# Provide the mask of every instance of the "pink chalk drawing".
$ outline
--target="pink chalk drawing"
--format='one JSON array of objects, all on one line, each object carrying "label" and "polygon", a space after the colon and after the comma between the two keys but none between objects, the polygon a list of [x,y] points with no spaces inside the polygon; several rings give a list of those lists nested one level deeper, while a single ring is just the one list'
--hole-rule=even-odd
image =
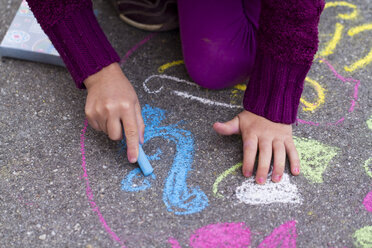
[{"label": "pink chalk drawing", "polygon": [[[218,247],[222,248],[235,247],[249,247],[251,243],[251,233],[250,228],[246,227],[244,223],[218,223],[208,225],[196,230],[190,237],[190,247],[197,248],[201,247],[206,248],[211,248]],[[177,240],[173,238],[169,238],[168,241],[172,246],[172,248],[181,248],[181,247]]]},{"label": "pink chalk drawing", "polygon": [[[353,91],[350,102],[350,106],[348,110],[349,113],[353,112],[355,108],[356,103],[358,99],[358,92],[360,84],[360,80],[355,79],[350,77],[346,78],[337,72],[335,68],[325,59],[324,58],[320,58],[320,63],[325,63],[332,72],[336,78],[340,80],[344,83],[351,83],[355,86],[353,86]],[[345,116],[342,117],[338,119],[339,120],[323,123],[319,123],[305,120],[297,118],[297,123],[315,126],[324,125],[328,126],[332,126],[340,124],[344,122],[345,118]]]},{"label": "pink chalk drawing", "polygon": [[[93,192],[90,186],[89,179],[86,166],[85,147],[85,134],[87,129],[88,123],[87,119],[85,119],[83,127],[81,131],[80,142],[80,149],[82,158],[82,162],[81,166],[83,170],[83,175],[82,177],[85,181],[86,191],[86,195],[89,201],[92,210],[96,213],[101,224],[104,229],[109,236],[117,243],[123,248],[125,248],[124,242],[118,237],[108,224],[100,211],[98,206],[94,200]],[[151,39],[155,34],[151,34],[143,40],[136,44],[133,48],[128,51],[121,61],[121,66],[125,62],[130,55],[136,50]]]},{"label": "pink chalk drawing", "polygon": [[364,205],[367,211],[372,212],[372,191],[370,191],[366,196],[363,201],[363,205]]},{"label": "pink chalk drawing", "polygon": [[170,246],[173,248],[182,248],[179,243],[175,238],[171,237],[168,239],[168,243],[172,245]]},{"label": "pink chalk drawing", "polygon": [[120,65],[123,65],[132,54],[140,47],[146,43],[153,38],[156,34],[157,33],[153,33],[147,36],[141,41],[131,48],[123,57],[120,62]]},{"label": "pink chalk drawing", "polygon": [[89,203],[91,207],[92,211],[94,211],[97,215],[99,219],[99,220],[106,231],[111,237],[114,240],[119,243],[122,247],[123,248],[125,247],[123,242],[111,229],[105,220],[97,205],[94,200],[93,193],[89,183],[89,179],[86,167],[85,146],[85,135],[88,124],[88,123],[87,119],[86,121],[85,119],[84,126],[81,132],[80,143],[81,148],[80,149],[82,157],[82,162],[81,166],[83,170],[84,174],[83,175],[83,179],[85,180],[86,188],[86,195],[89,200]]},{"label": "pink chalk drawing", "polygon": [[[196,230],[190,237],[189,246],[193,248],[211,248],[218,247],[223,248],[232,247],[236,248],[245,247],[250,247],[251,243],[251,235],[252,233],[249,228],[242,222],[238,223],[220,223],[208,225]],[[295,248],[297,236],[296,227],[296,221],[292,220],[281,225],[273,230],[273,232],[269,235],[259,244],[258,248],[275,248],[279,247],[284,248]],[[172,248],[181,248],[181,246],[175,238],[171,237],[168,241]]]},{"label": "pink chalk drawing", "polygon": [[280,226],[273,230],[273,232],[262,241],[258,247],[259,248],[274,248],[278,247],[285,248],[295,248],[296,246],[296,240],[297,236],[296,227],[296,221],[294,220],[286,223]]},{"label": "pink chalk drawing", "polygon": [[251,233],[249,228],[244,225],[244,223],[220,223],[216,224],[212,224],[198,229],[195,233],[191,235],[190,240],[190,247],[203,247],[207,248],[220,247],[246,247],[250,245],[251,241]]}]

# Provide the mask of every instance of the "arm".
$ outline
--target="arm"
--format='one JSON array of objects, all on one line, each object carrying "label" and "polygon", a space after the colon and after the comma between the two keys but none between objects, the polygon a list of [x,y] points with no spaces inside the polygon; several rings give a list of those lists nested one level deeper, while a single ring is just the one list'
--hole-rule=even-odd
[{"label": "arm", "polygon": [[318,48],[318,24],[320,15],[324,6],[323,0],[311,0],[301,1],[293,0],[285,1],[263,0],[259,24],[258,41],[258,46],[255,63],[252,73],[244,98],[244,108],[248,111],[264,117],[274,122],[289,124],[295,122],[300,98],[302,93],[304,80],[311,66],[313,58]]},{"label": "arm", "polygon": [[99,25],[93,13],[91,0],[28,0],[28,4],[44,31],[48,36],[64,61],[78,88],[87,88],[88,92],[85,108],[85,112],[90,125],[96,130],[105,132],[112,140],[122,140],[122,125],[123,123],[127,146],[127,153],[128,159],[131,163],[136,162],[138,155],[138,144],[140,139],[143,143],[144,125],[139,102],[135,91],[117,63],[120,59],[110,44]]},{"label": "arm", "polygon": [[309,70],[318,46],[318,27],[319,17],[324,5],[323,0],[305,0],[301,1],[293,0],[284,1],[270,0],[263,0],[261,14],[259,23],[258,44],[255,63],[244,98],[244,111],[227,123],[214,123],[214,129],[222,135],[241,134],[243,141],[243,174],[249,178],[253,172],[257,151],[259,150],[258,166],[256,174],[256,182],[260,184],[265,183],[270,167],[272,155],[274,158],[274,162],[271,180],[279,183],[284,172],[286,155],[288,155],[292,174],[297,176],[300,172],[300,160],[293,141],[291,123],[295,122],[300,98],[303,88],[303,82]]},{"label": "arm", "polygon": [[92,4],[91,0],[73,0],[69,1],[63,0],[27,0],[28,3],[33,13],[44,31],[48,36],[59,53],[76,84],[77,88],[85,88],[83,81],[89,76],[99,71],[103,68],[115,62],[121,61],[119,57],[107,39],[99,25],[93,13]]}]

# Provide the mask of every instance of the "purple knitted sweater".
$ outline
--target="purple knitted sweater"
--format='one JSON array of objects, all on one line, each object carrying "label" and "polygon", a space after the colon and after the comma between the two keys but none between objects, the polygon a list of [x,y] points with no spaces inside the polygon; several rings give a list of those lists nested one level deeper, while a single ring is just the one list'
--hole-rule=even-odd
[{"label": "purple knitted sweater", "polygon": [[[309,70],[318,47],[318,24],[320,15],[324,7],[324,0],[289,0],[285,1],[271,0],[262,0],[261,14],[259,22],[258,47],[254,68],[245,94],[243,103],[245,109],[275,122],[285,123],[289,124],[295,122],[299,103],[303,87],[304,80]],[[58,51],[76,83],[78,88],[84,88],[83,81],[89,76],[97,72],[106,66],[114,62],[118,62],[120,58],[107,39],[95,18],[90,0],[26,0],[41,26]]]}]

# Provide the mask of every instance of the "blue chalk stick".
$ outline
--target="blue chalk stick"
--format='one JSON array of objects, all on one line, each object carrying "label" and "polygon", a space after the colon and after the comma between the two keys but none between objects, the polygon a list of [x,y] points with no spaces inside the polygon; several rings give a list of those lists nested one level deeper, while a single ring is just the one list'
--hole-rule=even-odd
[{"label": "blue chalk stick", "polygon": [[143,149],[141,143],[139,146],[139,151],[138,162],[139,166],[142,171],[144,175],[144,176],[148,176],[152,174],[153,170],[153,169]]}]

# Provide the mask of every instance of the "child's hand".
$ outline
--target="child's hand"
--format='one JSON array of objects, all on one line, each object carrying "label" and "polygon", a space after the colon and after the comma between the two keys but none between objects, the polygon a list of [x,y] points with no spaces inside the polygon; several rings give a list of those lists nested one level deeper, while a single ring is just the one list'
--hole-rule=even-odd
[{"label": "child's hand", "polygon": [[227,122],[223,123],[216,122],[213,126],[216,132],[222,135],[242,134],[243,144],[243,173],[246,177],[250,177],[253,171],[257,150],[259,150],[259,158],[256,176],[256,182],[260,184],[264,184],[267,178],[267,175],[269,171],[272,155],[274,155],[274,165],[272,175],[272,181],[279,182],[283,174],[285,163],[286,153],[288,154],[290,163],[291,171],[293,175],[298,175],[300,167],[300,160],[292,138],[292,126],[290,125],[275,123],[265,118],[244,110],[233,119]]},{"label": "child's hand", "polygon": [[132,163],[137,161],[138,156],[139,138],[143,144],[144,131],[145,127],[142,117],[140,105],[136,94],[130,82],[125,76],[117,63],[113,63],[100,71],[88,77],[84,82],[88,92],[85,108],[85,112],[90,125],[96,130],[105,132],[111,140],[118,140],[122,139],[122,123],[124,127],[124,131],[126,139],[128,160]]}]

